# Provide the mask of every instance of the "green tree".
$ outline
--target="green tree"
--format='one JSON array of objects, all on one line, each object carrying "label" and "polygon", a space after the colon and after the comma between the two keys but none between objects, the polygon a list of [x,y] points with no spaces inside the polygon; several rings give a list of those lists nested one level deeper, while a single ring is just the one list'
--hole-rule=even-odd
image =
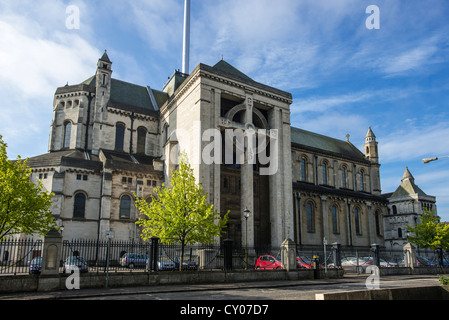
[{"label": "green tree", "polygon": [[414,235],[408,237],[409,242],[423,248],[428,248],[434,250],[440,248],[447,250],[449,250],[449,224],[444,223],[440,222],[440,218],[432,212],[424,208],[419,223],[418,222],[414,228],[407,225],[409,231]]},{"label": "green tree", "polygon": [[52,202],[50,194],[42,190],[42,184],[40,180],[36,184],[30,181],[31,171],[27,164],[27,159],[23,160],[19,156],[16,161],[12,161],[8,160],[6,150],[7,146],[0,134],[0,241],[9,236],[23,233],[29,235],[35,234],[44,235],[49,231],[56,226],[53,218],[51,214],[50,207]]},{"label": "green tree", "polygon": [[143,228],[141,238],[146,241],[154,236],[159,237],[162,243],[181,243],[181,254],[180,269],[181,271],[184,258],[184,250],[186,245],[198,243],[208,244],[214,242],[213,238],[220,236],[227,223],[229,212],[222,217],[219,212],[215,210],[213,205],[207,202],[207,195],[203,191],[202,185],[196,183],[193,170],[187,160],[185,154],[181,154],[180,160],[179,169],[172,172],[171,187],[162,186],[155,189],[155,195],[151,197],[151,201],[149,204],[145,199],[137,198],[136,205],[142,216],[136,223]]}]

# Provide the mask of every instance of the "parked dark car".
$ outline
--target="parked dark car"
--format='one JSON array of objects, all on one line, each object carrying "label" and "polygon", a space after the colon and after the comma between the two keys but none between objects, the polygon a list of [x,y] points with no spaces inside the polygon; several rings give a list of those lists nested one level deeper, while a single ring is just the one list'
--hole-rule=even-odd
[{"label": "parked dark car", "polygon": [[159,257],[157,264],[158,266],[158,270],[163,271],[170,271],[179,270],[179,261],[178,264],[178,269],[176,269],[176,261],[173,260],[166,256],[161,256],[163,257]]},{"label": "parked dark car", "polygon": [[79,270],[79,272],[88,272],[88,265],[87,261],[83,258],[78,256],[73,256],[68,258],[64,261],[63,268],[63,273],[71,273],[76,270]]},{"label": "parked dark car", "polygon": [[[182,270],[192,271],[193,270],[197,270],[199,266],[197,262],[195,261],[191,261],[187,259],[186,261],[186,259],[183,261]],[[176,270],[179,270],[180,260],[180,258],[178,258],[173,262],[175,262],[176,268]]]},{"label": "parked dark car", "polygon": [[42,264],[42,257],[35,257],[30,263],[29,270],[29,274],[38,274],[41,272]]},{"label": "parked dark car", "polygon": [[125,253],[120,260],[120,265],[124,267],[127,267],[131,269],[136,268],[145,268],[147,263],[148,257],[149,256],[145,254],[135,253]]}]

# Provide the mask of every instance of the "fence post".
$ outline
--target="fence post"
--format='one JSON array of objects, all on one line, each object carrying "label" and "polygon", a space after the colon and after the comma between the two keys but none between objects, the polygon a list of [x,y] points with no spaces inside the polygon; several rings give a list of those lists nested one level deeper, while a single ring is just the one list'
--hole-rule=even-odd
[{"label": "fence post", "polygon": [[60,261],[62,256],[62,236],[56,229],[52,229],[44,238],[42,257],[41,273],[39,277],[38,286],[38,291],[46,291],[57,290],[61,289],[61,286],[59,272]]},{"label": "fence post", "polygon": [[380,267],[380,260],[379,245],[377,244],[372,244],[371,246],[371,250],[373,254],[373,265],[377,266],[375,267]]},{"label": "fence post", "polygon": [[296,245],[294,241],[290,239],[287,239],[282,243],[281,248],[281,261],[284,269],[288,271],[293,271],[297,269],[296,258]]},{"label": "fence post", "polygon": [[332,244],[333,256],[334,262],[334,266],[338,268],[341,268],[341,244],[337,242],[336,242]]},{"label": "fence post", "polygon": [[44,240],[43,251],[41,275],[48,275],[50,274],[55,275],[59,274],[59,267],[61,258],[62,250],[62,235],[55,229],[53,229],[45,236]]},{"label": "fence post", "polygon": [[149,271],[157,271],[158,269],[158,254],[159,240],[161,240],[157,237],[152,237],[151,240],[150,255],[149,259],[150,259],[149,263],[150,269]]},{"label": "fence post", "polygon": [[444,263],[443,265],[443,249],[441,248],[437,248],[436,250],[438,258],[438,265],[441,267],[443,267]]},{"label": "fence post", "polygon": [[232,270],[232,255],[233,247],[232,249],[233,243],[234,242],[230,239],[225,239],[224,242],[224,266],[226,271]]},{"label": "fence post", "polygon": [[412,243],[407,243],[404,247],[404,261],[405,267],[407,267],[411,269],[413,271],[415,265],[416,257],[414,247],[410,244]]}]

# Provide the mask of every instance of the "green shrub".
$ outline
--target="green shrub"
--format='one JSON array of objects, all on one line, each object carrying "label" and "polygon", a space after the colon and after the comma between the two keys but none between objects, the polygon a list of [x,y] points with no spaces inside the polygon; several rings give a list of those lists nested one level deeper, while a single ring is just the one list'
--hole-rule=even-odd
[{"label": "green shrub", "polygon": [[441,285],[449,285],[449,276],[443,275],[439,275],[439,280]]}]

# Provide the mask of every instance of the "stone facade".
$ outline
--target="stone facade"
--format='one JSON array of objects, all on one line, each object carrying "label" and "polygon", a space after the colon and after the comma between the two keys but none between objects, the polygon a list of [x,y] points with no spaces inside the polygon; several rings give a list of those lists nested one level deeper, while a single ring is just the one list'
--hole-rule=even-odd
[{"label": "stone facade", "polygon": [[[189,75],[176,71],[161,91],[117,80],[112,78],[112,63],[106,53],[98,61],[96,74],[80,84],[58,88],[55,95],[48,153],[30,159],[29,163],[33,170],[33,179],[41,179],[46,189],[54,193],[53,215],[64,227],[64,238],[103,238],[106,231],[114,231],[116,238],[126,240],[138,239],[140,231],[135,223],[139,215],[134,205],[134,195],[148,199],[157,185],[170,184],[171,171],[176,169],[179,152],[186,152],[197,178],[217,210],[224,212],[231,210],[225,237],[232,239],[238,245],[279,247],[285,239],[291,239],[303,246],[322,245],[323,238],[349,246],[368,246],[373,243],[383,244],[382,217],[387,214],[386,200],[381,195],[377,143],[372,130],[367,131],[364,154],[349,142],[334,139],[291,127],[290,120],[291,94],[255,81],[222,60],[212,67],[201,63]],[[250,210],[249,218],[243,215],[244,208]]]},{"label": "stone facade", "polygon": [[[425,208],[437,215],[436,197],[428,195],[415,184],[415,180],[408,168],[406,168],[400,184],[394,193],[389,193],[384,195],[388,200],[388,214],[384,217],[385,231],[385,244],[387,249],[394,250],[401,250],[404,245],[408,243],[407,238],[408,226],[414,227],[419,222],[420,216]],[[427,251],[420,249],[420,254],[424,253]]]},{"label": "stone facade", "polygon": [[367,134],[365,145],[366,154],[362,154],[349,140],[345,141],[337,140],[293,127],[292,153],[293,173],[293,186],[295,210],[295,242],[301,245],[322,245],[324,237],[329,243],[337,242],[344,246],[367,247],[374,243],[383,245],[383,225],[382,218],[387,212],[385,199],[380,196],[380,185],[379,168],[377,152],[377,142],[370,128]]}]

